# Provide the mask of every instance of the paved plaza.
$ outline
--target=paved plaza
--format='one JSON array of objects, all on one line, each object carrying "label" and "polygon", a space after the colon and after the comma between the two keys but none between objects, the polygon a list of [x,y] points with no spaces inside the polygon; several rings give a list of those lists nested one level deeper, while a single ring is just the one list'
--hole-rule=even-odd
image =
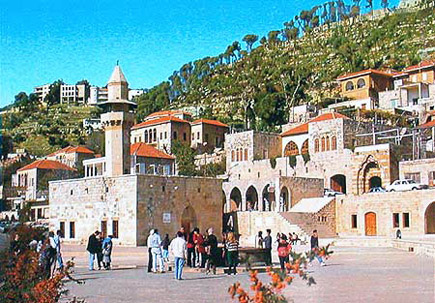
[{"label": "paved plaza", "polygon": [[[308,270],[318,283],[308,288],[303,281],[298,280],[283,291],[290,302],[412,302],[431,303],[435,302],[434,285],[434,259],[390,248],[341,248],[334,248],[335,252],[325,268],[315,264]],[[85,268],[86,258],[83,246],[65,247],[65,256],[75,254],[77,263],[75,276],[85,281],[84,286],[68,282],[69,295],[65,299],[75,296],[86,299],[87,303],[136,302],[175,302],[179,303],[196,302],[232,302],[226,290],[232,283],[239,281],[248,287],[249,279],[247,272],[234,276],[221,275],[207,276],[203,273],[189,272],[184,275],[184,281],[175,281],[171,273],[159,274],[148,274],[145,267],[146,261],[146,250],[142,248],[119,248],[114,253],[114,265],[119,265],[111,271],[96,271],[90,272]],[[263,280],[268,281],[265,273],[259,275]]]}]

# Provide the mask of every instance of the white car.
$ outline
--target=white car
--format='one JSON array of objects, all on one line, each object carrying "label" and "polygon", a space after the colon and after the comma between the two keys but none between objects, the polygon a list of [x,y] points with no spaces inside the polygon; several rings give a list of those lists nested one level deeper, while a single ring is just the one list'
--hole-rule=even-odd
[{"label": "white car", "polygon": [[392,184],[387,186],[386,189],[388,192],[401,191],[417,190],[424,189],[425,189],[429,186],[422,184],[418,183],[411,179],[404,179],[402,180],[397,180],[392,183]]},{"label": "white car", "polygon": [[327,197],[334,197],[338,195],[343,195],[343,193],[327,188],[325,188],[324,191],[324,196]]}]

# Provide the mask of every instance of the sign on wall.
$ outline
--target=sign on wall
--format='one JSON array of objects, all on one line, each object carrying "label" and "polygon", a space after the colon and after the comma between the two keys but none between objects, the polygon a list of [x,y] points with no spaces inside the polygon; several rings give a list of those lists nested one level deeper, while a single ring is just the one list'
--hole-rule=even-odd
[{"label": "sign on wall", "polygon": [[164,212],[163,215],[163,222],[164,224],[168,224],[171,223],[171,213],[169,212]]}]

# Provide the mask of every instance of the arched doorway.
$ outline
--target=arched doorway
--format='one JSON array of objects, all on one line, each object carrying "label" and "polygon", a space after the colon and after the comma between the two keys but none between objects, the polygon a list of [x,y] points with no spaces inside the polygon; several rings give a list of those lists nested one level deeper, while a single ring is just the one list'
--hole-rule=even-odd
[{"label": "arched doorway", "polygon": [[285,158],[286,157],[290,156],[299,155],[299,149],[296,143],[292,141],[290,141],[290,143],[289,141],[285,147],[284,154]]},{"label": "arched doorway", "polygon": [[7,221],[9,221],[9,216],[7,214],[5,217],[6,222]]},{"label": "arched doorway", "polygon": [[330,180],[331,188],[332,190],[346,194],[346,178],[345,176],[341,174],[337,174],[337,175],[332,176]]},{"label": "arched doorway", "polygon": [[268,183],[264,188],[262,192],[262,205],[261,210],[264,211],[270,211],[273,209],[274,203],[274,192],[272,192],[272,189]]},{"label": "arched doorway", "polygon": [[281,190],[280,192],[279,209],[280,212],[284,212],[289,210],[290,205],[289,200],[290,202],[290,197],[288,189],[284,186]]},{"label": "arched doorway", "polygon": [[373,212],[369,212],[365,214],[365,235],[368,236],[375,236],[377,235],[377,231],[376,214]]},{"label": "arched doorway", "polygon": [[258,210],[258,195],[257,191],[254,186],[251,185],[246,192],[246,196],[247,210]]},{"label": "arched doorway", "polygon": [[302,155],[310,153],[309,152],[309,142],[307,138],[303,143],[301,149],[301,153]]},{"label": "arched doorway", "polygon": [[197,226],[197,220],[195,211],[192,206],[188,205],[183,211],[181,218],[181,226],[184,227],[185,231],[189,232],[194,228]]},{"label": "arched doorway", "polygon": [[425,212],[425,233],[428,234],[435,234],[435,202],[432,202],[427,208]]},{"label": "arched doorway", "polygon": [[371,189],[375,187],[382,187],[382,180],[381,178],[377,176],[374,176],[369,179],[369,189]]},{"label": "arched doorway", "polygon": [[12,222],[16,221],[16,219],[14,215],[11,216],[11,221],[14,221]]},{"label": "arched doorway", "polygon": [[381,178],[382,174],[382,169],[377,160],[370,154],[366,159],[361,165],[358,171],[357,178],[357,194],[361,194],[369,191],[371,187],[370,181],[372,177],[379,177],[381,180],[381,184],[383,183]]},{"label": "arched doorway", "polygon": [[231,191],[230,196],[230,211],[237,211],[241,210],[242,198],[242,196],[240,190],[236,187]]}]

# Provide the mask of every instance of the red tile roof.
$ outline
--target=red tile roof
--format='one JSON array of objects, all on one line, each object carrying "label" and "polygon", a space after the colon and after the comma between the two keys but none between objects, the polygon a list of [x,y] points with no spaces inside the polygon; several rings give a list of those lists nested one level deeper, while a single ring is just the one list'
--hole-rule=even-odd
[{"label": "red tile roof", "polygon": [[435,127],[435,120],[431,120],[433,121],[430,121],[418,126],[418,128],[424,128],[422,129],[428,128]]},{"label": "red tile roof", "polygon": [[213,125],[223,127],[228,127],[228,125],[221,122],[217,120],[199,119],[197,120],[196,120],[191,123],[192,125],[196,124],[200,124],[200,123]]},{"label": "red tile roof", "polygon": [[142,157],[153,158],[170,159],[172,160],[176,158],[163,152],[150,145],[140,142],[139,143],[135,143],[130,146],[130,154]]},{"label": "red tile roof", "polygon": [[162,123],[173,122],[185,123],[189,123],[188,121],[171,116],[166,116],[168,117],[164,117],[147,121],[137,124],[132,127],[132,130],[137,129],[151,125],[162,124]]},{"label": "red tile roof", "polygon": [[392,77],[393,75],[393,73],[372,69],[365,69],[367,70],[357,71],[359,72],[347,73],[342,75],[337,78],[338,81],[344,80],[346,79],[364,75],[369,74],[376,74],[384,76]]},{"label": "red tile roof", "polygon": [[64,148],[52,153],[47,156],[50,157],[51,157],[61,153],[79,153],[90,154],[94,154],[94,151],[93,151],[86,147],[82,146],[75,146],[77,147],[72,146],[68,146]]},{"label": "red tile roof", "polygon": [[60,162],[51,160],[44,159],[42,160],[38,160],[19,169],[17,170],[19,171],[23,171],[32,169],[37,168],[37,169],[56,170],[63,170],[74,171],[76,170]]},{"label": "red tile roof", "polygon": [[410,66],[404,69],[404,71],[411,71],[418,70],[424,68],[431,67],[435,67],[435,60],[425,60],[427,61],[423,61],[416,65]]},{"label": "red tile roof", "polygon": [[155,112],[147,116],[147,118],[150,117],[162,116],[166,115],[168,116],[178,114],[183,114],[191,116],[191,113],[179,110],[169,110],[165,111],[161,111]]},{"label": "red tile roof", "polygon": [[348,117],[342,114],[333,112],[331,113],[327,113],[320,115],[305,123],[295,127],[282,133],[281,136],[283,137],[300,134],[308,133],[308,127],[309,123],[317,122],[335,119],[349,119]]}]

